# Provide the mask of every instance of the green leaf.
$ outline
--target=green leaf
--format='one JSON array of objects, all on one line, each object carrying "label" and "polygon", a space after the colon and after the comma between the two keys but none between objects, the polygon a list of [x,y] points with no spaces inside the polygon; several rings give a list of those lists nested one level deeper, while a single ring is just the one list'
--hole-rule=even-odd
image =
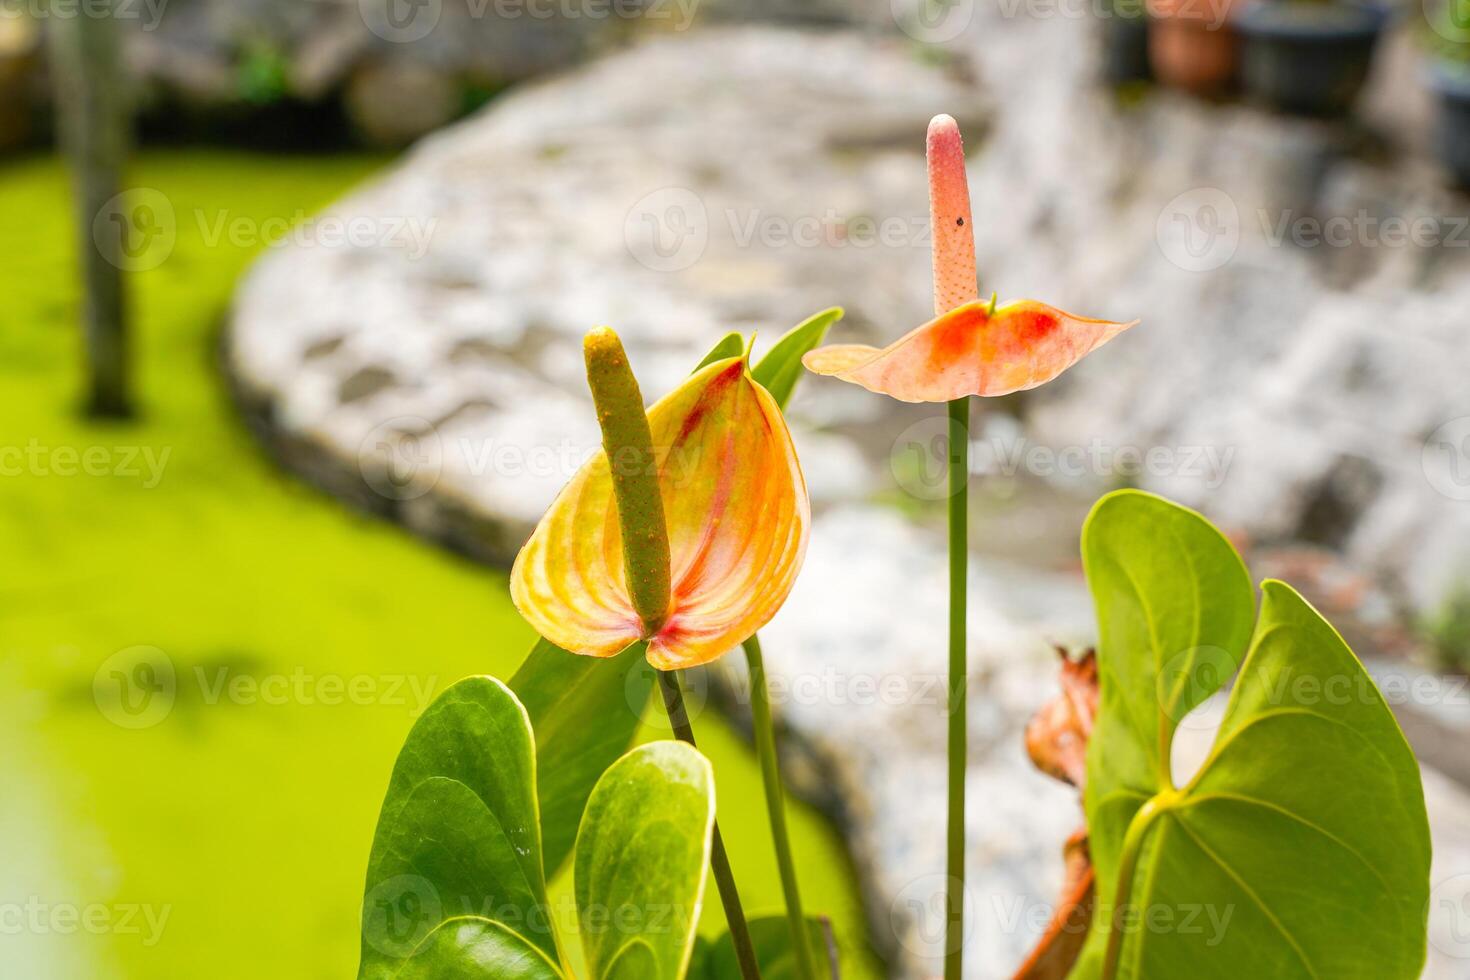
[{"label": "green leaf", "polygon": [[645,658],[645,644],[637,642],[614,658],[605,660],[571,654],[542,639],[535,646],[509,683],[527,710],[536,738],[539,806],[547,877],[553,875],[571,852],[588,797],[605,770],[630,749],[653,687],[653,673]]},{"label": "green leaf", "polygon": [[1086,806],[1098,879],[1099,914],[1074,978],[1105,975],[1110,926],[1118,922],[1117,977],[1142,978],[1188,976],[1405,980],[1418,975],[1425,955],[1430,840],[1417,763],[1376,687],[1346,644],[1318,612],[1285,583],[1266,581],[1262,608],[1210,756],[1190,782],[1176,790],[1167,767],[1175,728],[1184,715],[1230,679],[1252,619],[1252,597],[1238,554],[1202,517],[1156,497],[1128,490],[1102,499],[1084,528],[1083,557],[1099,617],[1102,706],[1089,747]]},{"label": "green leaf", "polygon": [[733,357],[738,357],[744,354],[746,347],[745,337],[740,332],[730,332],[725,335],[705,356],[691,374],[696,373],[710,364]]},{"label": "green leaf", "polygon": [[436,928],[413,955],[391,976],[397,980],[562,980],[562,975],[541,951],[501,923],[476,916],[449,919]]},{"label": "green leaf", "polygon": [[[527,714],[510,690],[492,677],[472,677],[457,683],[436,700],[413,727],[399,755],[382,807],[370,857],[363,906],[363,937],[360,979],[397,977],[415,951],[446,920],[475,915],[516,934],[548,962],[560,962],[547,900],[536,795],[536,765],[532,732]],[[450,941],[438,936],[430,945],[438,950]]]},{"label": "green leaf", "polygon": [[783,410],[790,399],[803,372],[802,357],[820,344],[831,326],[843,317],[844,310],[834,307],[816,314],[790,330],[778,340],[753,369],[753,378],[770,392]]},{"label": "green leaf", "polygon": [[575,893],[589,980],[681,980],[689,962],[706,879],[715,810],[713,773],[707,760],[691,746],[665,740],[638,747],[607,769],[589,799],[575,850]]},{"label": "green leaf", "polygon": [[[748,923],[762,980],[801,980],[792,940],[792,933],[785,916],[765,916],[750,919]],[[727,932],[714,941],[702,941],[688,980],[743,980],[733,944]],[[825,958],[828,962],[828,975],[835,980],[840,977],[836,948],[829,920],[821,917],[808,917],[807,922],[811,947],[819,959]]]}]

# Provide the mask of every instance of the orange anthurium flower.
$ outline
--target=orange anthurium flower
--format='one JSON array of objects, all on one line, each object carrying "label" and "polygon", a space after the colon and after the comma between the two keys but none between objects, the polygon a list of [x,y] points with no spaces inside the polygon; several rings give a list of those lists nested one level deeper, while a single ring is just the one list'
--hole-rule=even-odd
[{"label": "orange anthurium flower", "polygon": [[1080,318],[1035,301],[1017,301],[998,308],[977,299],[972,218],[959,129],[953,117],[944,114],[933,119],[926,139],[934,247],[934,287],[936,318],[883,349],[860,345],[834,345],[807,353],[802,363],[816,374],[834,376],[907,402],[946,402],[970,395],[997,396],[1035,387],[1051,380],[1121,332],[1136,324]]},{"label": "orange anthurium flower", "polygon": [[707,365],[647,411],[669,541],[671,596],[667,614],[648,634],[629,594],[610,461],[603,451],[586,464],[562,491],[516,559],[511,578],[511,595],[518,610],[543,637],[567,650],[588,656],[611,657],[639,639],[648,640],[648,661],[661,670],[681,669],[709,662],[746,640],[775,615],[790,593],[805,553],[811,517],[808,493],[786,422],[776,400],[752,378],[745,358],[730,358]]},{"label": "orange anthurium flower", "polygon": [[945,402],[967,395],[996,396],[1033,388],[1052,380],[1081,359],[1137,322],[1127,324],[1076,317],[1039,302],[1022,300],[991,310],[990,301],[971,301],[923,325],[883,350],[863,345],[834,345],[809,352],[802,361],[816,374],[834,376],[906,402]]}]

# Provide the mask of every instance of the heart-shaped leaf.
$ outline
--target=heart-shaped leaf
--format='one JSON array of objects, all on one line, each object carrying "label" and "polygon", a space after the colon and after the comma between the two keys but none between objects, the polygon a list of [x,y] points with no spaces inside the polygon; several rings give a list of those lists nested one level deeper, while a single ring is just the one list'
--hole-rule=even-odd
[{"label": "heart-shaped leaf", "polygon": [[573,655],[542,639],[531,651],[509,684],[526,708],[534,728],[537,753],[538,791],[546,874],[550,878],[570,855],[589,794],[604,771],[630,748],[652,690],[653,674],[644,657],[645,645],[637,642],[610,660]]},{"label": "heart-shaped leaf", "polygon": [[[475,956],[472,948],[453,953],[454,937],[462,936],[475,948],[521,942],[547,964],[560,962],[546,895],[537,804],[534,741],[528,717],[514,695],[497,679],[476,676],[459,682],[441,695],[415,724],[401,750],[383,804],[369,862],[363,910],[362,979],[397,977],[420,950],[438,957]],[[484,919],[495,928],[489,932],[467,928],[440,933],[441,923],[468,916]]]},{"label": "heart-shaped leaf", "polygon": [[663,740],[639,747],[618,760],[597,783],[587,805],[575,849],[575,892],[589,980],[682,980],[689,963],[706,881],[715,811],[714,780],[709,762],[689,744]]},{"label": "heart-shaped leaf", "polygon": [[[762,980],[802,980],[792,941],[792,931],[785,916],[763,916],[748,920],[748,924]],[[726,932],[713,941],[702,941],[689,975],[689,980],[743,980],[734,946]],[[811,949],[827,964],[827,976],[834,980],[840,979],[836,946],[829,921],[819,917],[811,917],[806,920]]]},{"label": "heart-shaped leaf", "polygon": [[[1400,980],[1417,976],[1425,956],[1429,838],[1417,763],[1376,687],[1337,632],[1284,582],[1265,582],[1263,607],[1242,664],[1241,653],[1252,621],[1253,599],[1241,561],[1227,541],[1199,515],[1150,495],[1127,491],[1102,499],[1084,529],[1083,556],[1099,619],[1102,705],[1089,749],[1086,803],[1098,883],[1099,914],[1075,976],[1145,978],[1191,976]],[[1175,729],[1187,713],[1231,679],[1240,670],[1212,751],[1194,778],[1176,789],[1168,766]]]},{"label": "heart-shaped leaf", "polygon": [[832,325],[842,318],[844,311],[840,308],[831,308],[814,315],[785,333],[761,359],[752,372],[755,379],[770,392],[780,406],[784,409],[804,371],[802,357],[821,343]]}]

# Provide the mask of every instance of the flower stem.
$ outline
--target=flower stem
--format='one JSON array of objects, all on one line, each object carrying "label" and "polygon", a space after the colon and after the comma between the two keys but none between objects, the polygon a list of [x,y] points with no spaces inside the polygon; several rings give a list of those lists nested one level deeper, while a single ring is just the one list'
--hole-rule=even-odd
[{"label": "flower stem", "polygon": [[761,646],[757,635],[752,635],[743,645],[749,666],[754,738],[762,772],[768,813],[800,980],[817,980],[818,976],[805,919],[786,821],[783,787],[775,741],[774,725]]},{"label": "flower stem", "polygon": [[[716,820],[713,827],[711,865],[718,889],[743,980],[761,980],[752,940],[743,910],[726,849]],[[664,704],[672,727],[678,739],[692,746],[696,743],[684,701],[678,672],[658,670],[657,674]]]},{"label": "flower stem", "polygon": [[949,585],[948,802],[945,980],[961,980],[963,969],[965,875],[965,785],[967,766],[967,539],[969,398],[964,396],[949,402],[949,490],[948,503]]},{"label": "flower stem", "polygon": [[1119,866],[1114,904],[1111,909],[1101,908],[1097,910],[1108,915],[1108,938],[1101,980],[1115,980],[1119,969],[1124,932],[1119,926],[1121,911],[1128,905],[1137,863],[1144,840],[1154,821],[1167,809],[1168,803],[1156,795],[1134,814],[1126,831]]}]

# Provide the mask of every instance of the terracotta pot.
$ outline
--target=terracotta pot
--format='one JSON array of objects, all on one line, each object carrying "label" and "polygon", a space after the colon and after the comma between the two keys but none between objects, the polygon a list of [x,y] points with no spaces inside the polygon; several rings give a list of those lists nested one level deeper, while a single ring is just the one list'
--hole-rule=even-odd
[{"label": "terracotta pot", "polygon": [[1151,18],[1149,41],[1150,60],[1156,76],[1165,83],[1200,94],[1217,94],[1229,89],[1235,77],[1238,59],[1238,40],[1229,18],[1235,0],[1150,0],[1148,7]]}]

